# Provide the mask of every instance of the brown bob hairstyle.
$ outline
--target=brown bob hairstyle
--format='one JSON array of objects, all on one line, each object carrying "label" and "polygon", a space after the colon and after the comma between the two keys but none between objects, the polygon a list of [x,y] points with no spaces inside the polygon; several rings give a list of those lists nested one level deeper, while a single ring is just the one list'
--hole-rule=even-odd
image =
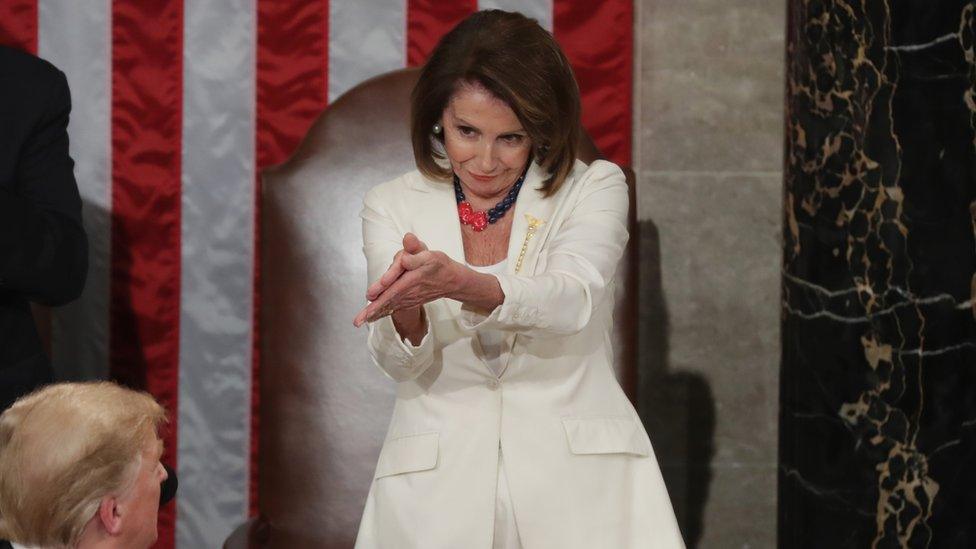
[{"label": "brown bob hairstyle", "polygon": [[449,180],[452,176],[451,168],[437,162],[444,159],[441,135],[433,135],[432,127],[440,120],[449,100],[459,87],[466,84],[480,85],[511,108],[527,133],[533,146],[533,158],[549,175],[543,185],[544,194],[549,197],[559,188],[572,169],[581,137],[579,91],[570,64],[553,37],[534,20],[520,14],[496,10],[474,12],[442,38],[424,66],[412,93],[411,135],[415,161],[420,172],[433,179]]}]

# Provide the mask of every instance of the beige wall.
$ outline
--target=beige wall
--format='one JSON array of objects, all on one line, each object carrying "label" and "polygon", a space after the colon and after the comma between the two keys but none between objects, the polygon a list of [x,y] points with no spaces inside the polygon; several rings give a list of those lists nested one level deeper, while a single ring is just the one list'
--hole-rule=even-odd
[{"label": "beige wall", "polygon": [[779,0],[641,0],[637,2],[634,168],[638,178],[638,208],[641,230],[641,327],[639,407],[657,451],[689,547],[774,547],[776,538],[776,475],[779,349],[779,291],[785,37],[785,2]]}]

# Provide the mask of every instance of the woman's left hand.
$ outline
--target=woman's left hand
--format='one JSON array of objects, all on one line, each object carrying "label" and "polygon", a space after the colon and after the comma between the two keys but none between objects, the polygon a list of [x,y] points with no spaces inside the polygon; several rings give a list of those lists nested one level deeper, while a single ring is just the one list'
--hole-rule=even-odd
[{"label": "woman's left hand", "polygon": [[359,312],[353,322],[358,328],[365,322],[372,322],[397,310],[420,306],[450,294],[455,290],[459,276],[458,264],[441,251],[431,251],[411,233],[407,233],[403,238],[404,249],[398,255],[391,267],[390,271],[401,271],[394,281],[389,278],[389,270],[379,281],[370,286],[369,294],[379,294],[371,303]]}]

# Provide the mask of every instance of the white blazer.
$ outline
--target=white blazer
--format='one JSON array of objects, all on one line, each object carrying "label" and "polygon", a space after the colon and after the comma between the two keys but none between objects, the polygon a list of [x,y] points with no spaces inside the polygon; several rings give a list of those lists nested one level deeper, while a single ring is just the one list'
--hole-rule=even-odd
[{"label": "white blazer", "polygon": [[[498,452],[500,443],[519,535],[526,549],[681,548],[683,543],[652,447],[638,416],[614,377],[611,342],[614,273],[627,241],[628,192],[623,172],[614,164],[598,160],[588,167],[580,161],[557,193],[546,199],[538,190],[546,173],[533,163],[513,210],[507,274],[497,276],[506,299],[487,318],[462,309],[459,302],[445,298],[425,305],[429,331],[418,347],[399,338],[389,316],[369,325],[368,348],[376,364],[397,383],[395,407],[360,525],[356,548],[490,549],[492,543]],[[388,268],[406,232],[414,232],[432,250],[440,250],[459,263],[465,259],[452,184],[427,179],[415,171],[373,188],[365,197],[362,213],[364,246],[370,283]],[[497,378],[485,362],[474,329],[483,327],[507,331],[508,365]]]}]

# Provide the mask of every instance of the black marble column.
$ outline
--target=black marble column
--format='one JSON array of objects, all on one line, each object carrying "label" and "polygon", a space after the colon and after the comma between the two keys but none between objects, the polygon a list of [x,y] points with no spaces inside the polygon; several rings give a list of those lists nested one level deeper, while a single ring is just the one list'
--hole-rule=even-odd
[{"label": "black marble column", "polygon": [[974,61],[976,2],[955,0],[789,0],[787,70],[779,500],[779,547],[790,548],[976,547],[976,230],[976,67]]}]

